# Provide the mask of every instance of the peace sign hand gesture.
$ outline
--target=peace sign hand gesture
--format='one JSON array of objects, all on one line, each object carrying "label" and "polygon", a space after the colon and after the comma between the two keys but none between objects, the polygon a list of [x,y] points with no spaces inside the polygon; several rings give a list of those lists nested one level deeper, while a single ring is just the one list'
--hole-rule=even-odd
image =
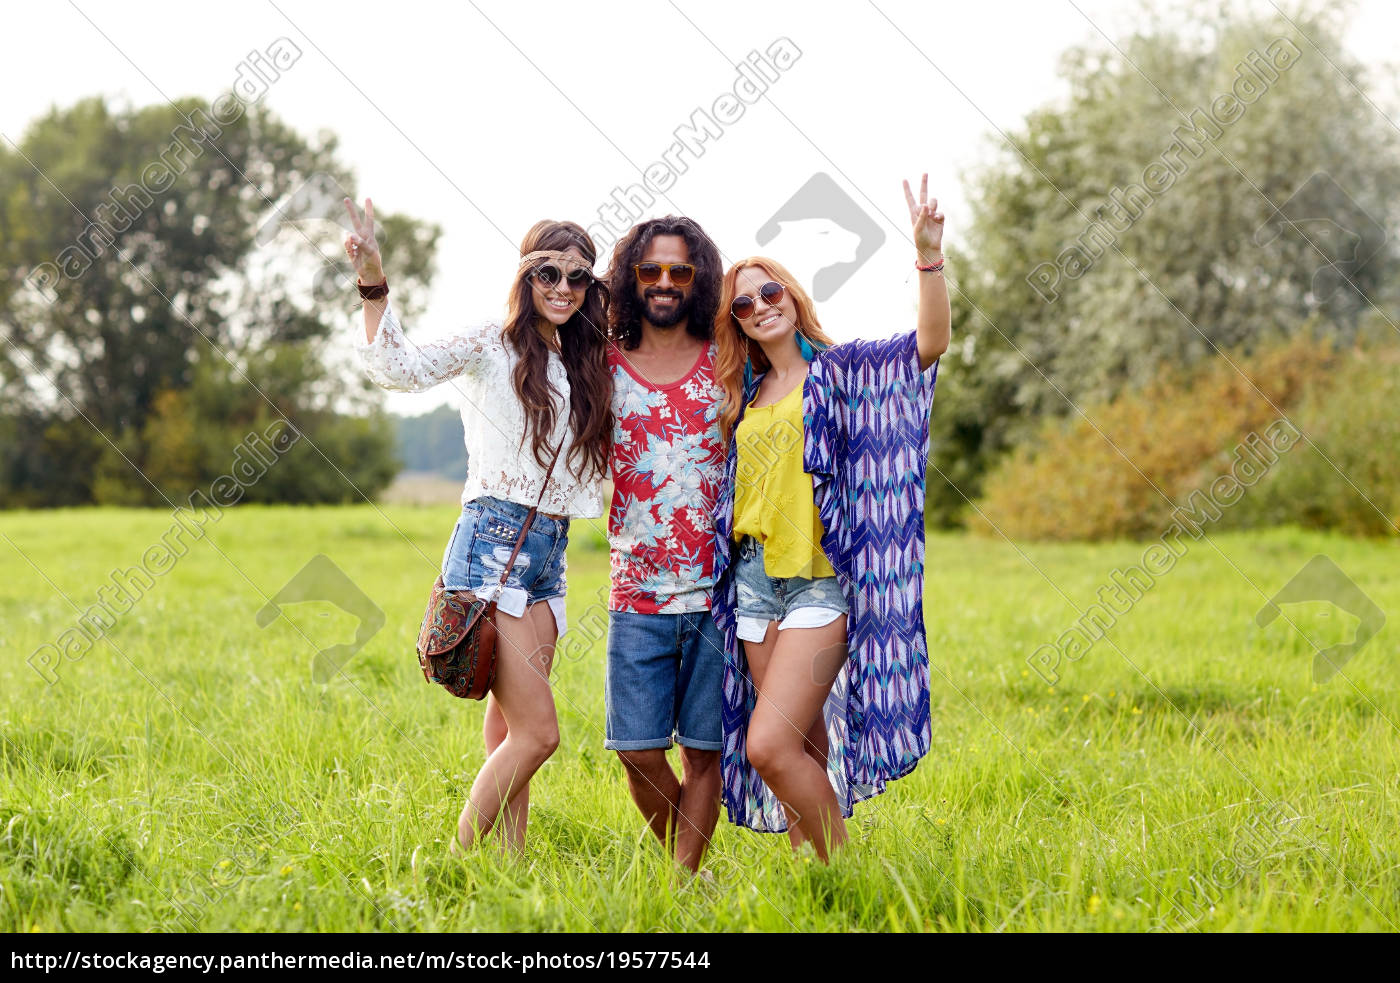
[{"label": "peace sign hand gesture", "polygon": [[920,263],[935,263],[942,258],[942,244],[945,216],[937,210],[937,199],[928,199],[928,176],[926,172],[922,177],[919,198],[916,202],[908,180],[903,181],[904,192],[909,209]]},{"label": "peace sign hand gesture", "polygon": [[365,209],[363,216],[348,196],[343,201],[351,220],[353,231],[347,234],[344,245],[348,256],[354,267],[360,282],[366,286],[380,284],[386,280],[382,265],[380,250],[374,235],[374,213],[371,199],[365,198]]}]

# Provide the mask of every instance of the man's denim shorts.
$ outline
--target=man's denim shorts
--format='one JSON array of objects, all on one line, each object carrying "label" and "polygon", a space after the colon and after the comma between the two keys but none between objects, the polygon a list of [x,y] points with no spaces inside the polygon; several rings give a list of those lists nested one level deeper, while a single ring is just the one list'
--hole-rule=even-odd
[{"label": "man's denim shorts", "polygon": [[762,543],[746,535],[734,549],[735,577],[738,596],[737,610],[738,636],[742,641],[763,642],[770,622],[779,622],[779,629],[823,627],[849,611],[836,576],[811,579],[797,577],[777,578],[768,576],[765,570]]},{"label": "man's denim shorts", "polygon": [[721,713],[724,643],[709,611],[675,614],[650,614],[610,611],[607,651],[606,688],[606,749],[624,751],[669,748],[673,742],[699,750],[720,750],[723,738]]},{"label": "man's denim shorts", "polygon": [[445,589],[473,591],[485,600],[497,597],[498,610],[518,618],[524,615],[527,604],[548,600],[559,632],[562,636],[567,626],[565,611],[568,519],[555,519],[537,512],[502,593],[497,586],[530,510],[528,506],[490,497],[479,497],[465,505],[446,548],[441,568]]}]

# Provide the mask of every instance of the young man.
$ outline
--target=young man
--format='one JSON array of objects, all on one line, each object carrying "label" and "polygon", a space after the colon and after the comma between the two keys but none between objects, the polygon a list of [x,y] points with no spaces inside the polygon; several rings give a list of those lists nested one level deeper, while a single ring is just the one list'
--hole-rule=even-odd
[{"label": "young man", "polygon": [[[606,747],[617,751],[626,771],[630,793],[655,834],[690,871],[698,870],[719,816],[723,642],[709,612],[713,572],[713,510],[726,458],[717,423],[721,391],[715,380],[712,332],[723,270],[717,248],[694,221],[674,216],[646,221],[633,228],[615,247],[608,280],[611,294],[609,365],[613,380],[614,442],[611,460],[614,488],[608,526],[611,549],[611,584],[606,693],[607,710]],[[665,756],[674,739],[681,749],[682,774],[679,780]]]}]

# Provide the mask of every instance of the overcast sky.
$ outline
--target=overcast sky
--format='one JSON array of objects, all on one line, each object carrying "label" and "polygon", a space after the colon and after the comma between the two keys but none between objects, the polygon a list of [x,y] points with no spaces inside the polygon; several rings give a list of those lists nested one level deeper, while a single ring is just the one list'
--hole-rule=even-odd
[{"label": "overcast sky", "polygon": [[[633,199],[624,214],[633,220],[674,211],[696,218],[713,237],[727,261],[762,252],[787,264],[812,290],[816,271],[848,260],[818,283],[823,324],[837,339],[880,336],[913,326],[912,248],[900,181],[927,169],[956,244],[966,214],[964,176],[1029,110],[1064,95],[1055,70],[1060,53],[1081,41],[1123,40],[1143,18],[1139,4],[1086,0],[980,0],[971,4],[759,2],[447,2],[339,3],[252,0],[245,4],[139,3],[7,4],[0,133],[15,142],[36,115],[97,93],[140,106],[189,95],[211,98],[253,75],[256,58],[284,38],[302,53],[259,98],[304,135],[327,129],[339,135],[343,159],[380,209],[435,220],[444,227],[430,311],[409,329],[420,340],[448,333],[473,320],[499,316],[524,231],[540,217],[565,218],[594,226],[615,189],[639,183],[646,168],[660,161],[675,179],[650,206]],[[1357,4],[1348,44],[1368,64],[1394,58],[1400,31],[1400,4],[1371,0]],[[710,113],[737,84],[751,106],[731,97],[718,108],[730,115],[696,153],[666,154],[698,108]],[[396,412],[422,412],[452,395],[441,386],[435,394],[390,397]],[[746,89],[736,66],[747,60],[767,91]],[[794,196],[804,199],[785,220],[771,221]]]}]

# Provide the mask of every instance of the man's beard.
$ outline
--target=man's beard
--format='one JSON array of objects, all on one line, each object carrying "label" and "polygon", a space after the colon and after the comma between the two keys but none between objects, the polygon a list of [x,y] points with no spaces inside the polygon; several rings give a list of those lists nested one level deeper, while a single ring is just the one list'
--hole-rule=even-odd
[{"label": "man's beard", "polygon": [[[644,311],[646,319],[656,328],[669,328],[675,326],[688,317],[691,307],[691,298],[686,297],[679,291],[646,290],[644,294]],[[655,295],[672,296],[678,300],[672,309],[655,309],[649,299]]]}]

